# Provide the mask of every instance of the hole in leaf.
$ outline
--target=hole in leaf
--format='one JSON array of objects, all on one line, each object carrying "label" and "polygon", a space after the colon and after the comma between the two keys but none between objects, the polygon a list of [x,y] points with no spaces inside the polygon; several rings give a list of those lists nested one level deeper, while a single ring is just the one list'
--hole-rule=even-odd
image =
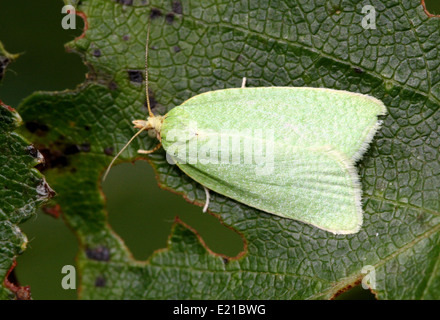
[{"label": "hole in leaf", "polygon": [[360,284],[345,292],[336,297],[335,300],[376,300],[375,296],[371,291],[367,289],[367,290],[363,289],[361,284]]},{"label": "hole in leaf", "polygon": [[0,1],[1,40],[7,51],[11,53],[20,53],[20,57],[9,66],[0,88],[1,99],[12,106],[17,106],[21,100],[35,91],[44,90],[44,91],[61,90],[69,88],[74,88],[85,80],[87,69],[78,54],[67,53],[64,44],[71,41],[83,32],[84,22],[80,17],[76,16],[76,29],[62,29],[60,20],[66,15],[61,13],[62,2],[55,6],[52,0],[28,1],[24,11],[22,5],[18,5],[18,1]]},{"label": "hole in leaf", "polygon": [[176,215],[184,222],[196,230],[212,251],[233,257],[239,254],[243,249],[243,240],[237,233],[222,225],[217,218],[207,213],[202,213],[202,208],[189,203],[180,195],[161,189],[157,184],[153,168],[145,161],[138,161],[134,164],[126,163],[113,167],[103,186],[103,190],[107,199],[107,207],[110,225],[123,240],[137,260],[146,260],[155,250],[166,247],[168,237]]},{"label": "hole in leaf", "polygon": [[431,14],[436,15],[440,14],[440,2],[437,0],[425,0],[425,7],[427,11]]},{"label": "hole in leaf", "polygon": [[[16,275],[20,285],[25,286],[29,285],[31,289],[32,298],[36,300],[44,300],[48,299],[53,300],[68,300],[77,299],[77,290],[64,290],[60,284],[63,276],[61,272],[63,265],[71,265],[77,267],[75,257],[78,251],[77,239],[62,219],[55,219],[39,210],[36,216],[21,224],[20,227],[29,240],[27,247],[23,254],[17,257]],[[78,269],[77,270],[76,278],[78,282],[79,276]]]}]

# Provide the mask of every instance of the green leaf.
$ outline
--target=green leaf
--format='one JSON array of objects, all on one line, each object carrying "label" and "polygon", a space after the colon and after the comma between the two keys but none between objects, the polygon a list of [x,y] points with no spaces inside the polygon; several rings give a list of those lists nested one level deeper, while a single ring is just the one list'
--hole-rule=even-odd
[{"label": "green leaf", "polygon": [[[37,207],[52,196],[53,192],[46,182],[43,176],[33,167],[43,161],[41,154],[23,138],[13,131],[21,124],[21,119],[17,111],[0,101],[0,280],[0,300],[14,298],[21,299],[30,298],[30,292],[28,287],[20,287],[5,278],[15,266],[15,258],[25,250],[28,240],[17,226],[34,215]],[[0,80],[8,63],[17,57],[6,52],[0,42]]]},{"label": "green leaf", "polygon": [[[30,136],[50,159],[45,172],[48,180],[58,192],[57,200],[69,225],[77,235],[81,245],[78,260],[81,276],[80,298],[111,299],[168,298],[193,299],[330,299],[360,282],[369,266],[375,267],[375,294],[382,299],[419,299],[440,298],[440,233],[440,164],[439,160],[440,90],[440,19],[427,15],[419,0],[373,0],[369,3],[376,8],[377,29],[362,29],[362,4],[355,0],[340,2],[326,1],[251,1],[247,2],[189,1],[131,1],[85,0],[74,3],[87,21],[85,33],[67,46],[82,55],[89,68],[88,81],[75,91],[55,92],[38,92],[28,98],[20,108],[24,121],[37,124]],[[101,176],[112,157],[110,150],[119,150],[135,132],[131,127],[131,120],[145,118],[144,91],[141,81],[144,67],[144,46],[149,19],[151,23],[149,70],[151,95],[155,113],[163,114],[196,94],[212,90],[240,86],[242,77],[248,77],[247,86],[301,86],[333,88],[368,94],[382,100],[389,110],[382,127],[358,166],[363,184],[364,223],[359,233],[345,236],[332,234],[298,222],[273,216],[253,209],[217,194],[212,195],[210,208],[224,224],[238,231],[244,239],[245,251],[233,258],[212,254],[193,230],[178,220],[174,224],[167,249],[158,251],[145,263],[136,261],[108,224],[104,199],[100,190]],[[203,189],[174,166],[168,165],[163,150],[144,158],[152,164],[162,187],[181,194],[190,201],[200,205],[206,200]],[[135,150],[152,148],[157,142],[145,134],[130,145],[119,161],[132,161],[139,158]]]}]

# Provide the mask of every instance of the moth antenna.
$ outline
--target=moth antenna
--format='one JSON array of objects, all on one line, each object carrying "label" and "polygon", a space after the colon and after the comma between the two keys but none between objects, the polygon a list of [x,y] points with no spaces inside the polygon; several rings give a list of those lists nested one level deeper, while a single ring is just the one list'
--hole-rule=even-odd
[{"label": "moth antenna", "polygon": [[118,153],[112,160],[107,169],[103,177],[103,180],[104,182],[112,166],[116,160],[120,155],[128,146],[141,132],[147,129],[147,126],[141,128],[137,133],[132,136],[132,137]]},{"label": "moth antenna", "polygon": [[145,85],[146,91],[146,99],[149,115],[150,117],[154,117],[154,115],[151,110],[150,104],[149,93],[148,86],[149,88],[148,73],[148,52],[149,46],[150,26],[150,22],[148,23],[147,36],[145,54],[145,77],[146,87]]},{"label": "moth antenna", "polygon": [[[148,86],[148,52],[149,46],[150,26],[150,22],[148,22],[147,36],[145,52],[145,75],[146,87],[145,85],[146,93],[146,99],[149,115],[149,117],[155,117],[151,110],[149,95]],[[121,154],[128,146],[140,133],[148,128],[147,126],[144,126],[135,134],[130,139],[118,153],[112,160],[107,169],[103,177],[104,182],[112,166],[116,160]]]}]

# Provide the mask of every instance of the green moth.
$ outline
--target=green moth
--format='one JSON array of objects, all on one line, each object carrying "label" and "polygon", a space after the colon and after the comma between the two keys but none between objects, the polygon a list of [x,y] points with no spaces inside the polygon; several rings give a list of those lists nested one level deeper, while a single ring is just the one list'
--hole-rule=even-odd
[{"label": "green moth", "polygon": [[[257,209],[285,218],[297,220],[336,234],[351,234],[359,231],[363,217],[361,198],[361,186],[355,164],[363,155],[379,127],[378,115],[386,115],[386,108],[382,102],[370,96],[338,90],[301,87],[270,87],[248,88],[238,88],[212,91],[196,95],[173,109],[164,116],[154,116],[148,104],[149,114],[148,120],[133,120],[135,127],[140,129],[114,159],[112,163],[132,140],[143,130],[155,130],[160,144],[152,150],[138,150],[144,154],[154,152],[162,145],[170,159],[186,174],[206,188]],[[148,74],[146,80],[148,87]]]}]

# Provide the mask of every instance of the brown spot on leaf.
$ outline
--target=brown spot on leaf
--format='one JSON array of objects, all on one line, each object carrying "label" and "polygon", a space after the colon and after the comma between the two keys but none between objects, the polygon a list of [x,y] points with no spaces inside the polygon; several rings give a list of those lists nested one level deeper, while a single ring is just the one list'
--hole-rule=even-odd
[{"label": "brown spot on leaf", "polygon": [[162,12],[157,8],[152,8],[151,10],[150,17],[151,19],[155,19],[162,16]]},{"label": "brown spot on leaf", "polygon": [[168,13],[165,17],[165,19],[167,23],[172,24],[174,20],[175,15],[172,13]]},{"label": "brown spot on leaf", "polygon": [[95,49],[92,54],[94,55],[92,56],[99,57],[102,55],[101,50],[97,49]]},{"label": "brown spot on leaf", "polygon": [[93,260],[100,261],[109,261],[110,259],[110,249],[104,246],[99,246],[92,249],[91,248],[87,248],[86,251],[85,251],[88,258]]},{"label": "brown spot on leaf", "polygon": [[67,155],[71,155],[76,154],[80,152],[80,149],[78,145],[74,144],[70,145],[68,145],[64,150],[64,154]]},{"label": "brown spot on leaf", "polygon": [[91,151],[91,147],[90,143],[84,143],[80,145],[80,150],[83,152],[89,152]]},{"label": "brown spot on leaf", "polygon": [[42,148],[44,149],[40,149],[41,154],[44,156],[45,162],[36,166],[37,169],[42,172],[47,169],[52,168],[62,168],[68,166],[68,160],[64,153],[59,150],[51,150],[47,148]]},{"label": "brown spot on leaf", "polygon": [[130,6],[133,5],[133,0],[115,0],[117,4],[118,3],[124,5]]},{"label": "brown spot on leaf", "polygon": [[98,276],[95,281],[95,287],[105,287],[106,283],[106,279],[104,277],[100,276]]},{"label": "brown spot on leaf", "polygon": [[115,83],[117,82],[111,81],[110,81],[108,85],[108,88],[113,91],[117,89],[118,87],[119,86]]},{"label": "brown spot on leaf", "polygon": [[175,0],[174,2],[173,0],[172,7],[172,11],[177,14],[182,14],[183,12],[182,4],[181,1],[177,0]]},{"label": "brown spot on leaf", "polygon": [[114,151],[114,148],[112,147],[107,147],[104,149],[104,153],[107,155],[113,155]]},{"label": "brown spot on leaf", "polygon": [[28,131],[35,134],[39,136],[45,136],[48,131],[49,131],[49,127],[47,125],[39,123],[40,122],[34,121],[29,121],[25,123],[25,126]]},{"label": "brown spot on leaf", "polygon": [[140,83],[142,83],[143,79],[143,76],[141,71],[139,70],[127,70],[128,75],[131,82]]},{"label": "brown spot on leaf", "polygon": [[[90,143],[86,142],[80,145],[74,144],[68,144],[61,140],[65,140],[63,136],[61,136],[58,141],[52,144],[48,147],[43,147],[39,149],[40,152],[44,158],[44,161],[43,161],[35,167],[41,172],[47,169],[56,168],[63,168],[69,166],[69,162],[68,157],[79,153],[80,152],[91,152],[91,147]],[[85,130],[90,130],[90,127],[84,126]]]}]

